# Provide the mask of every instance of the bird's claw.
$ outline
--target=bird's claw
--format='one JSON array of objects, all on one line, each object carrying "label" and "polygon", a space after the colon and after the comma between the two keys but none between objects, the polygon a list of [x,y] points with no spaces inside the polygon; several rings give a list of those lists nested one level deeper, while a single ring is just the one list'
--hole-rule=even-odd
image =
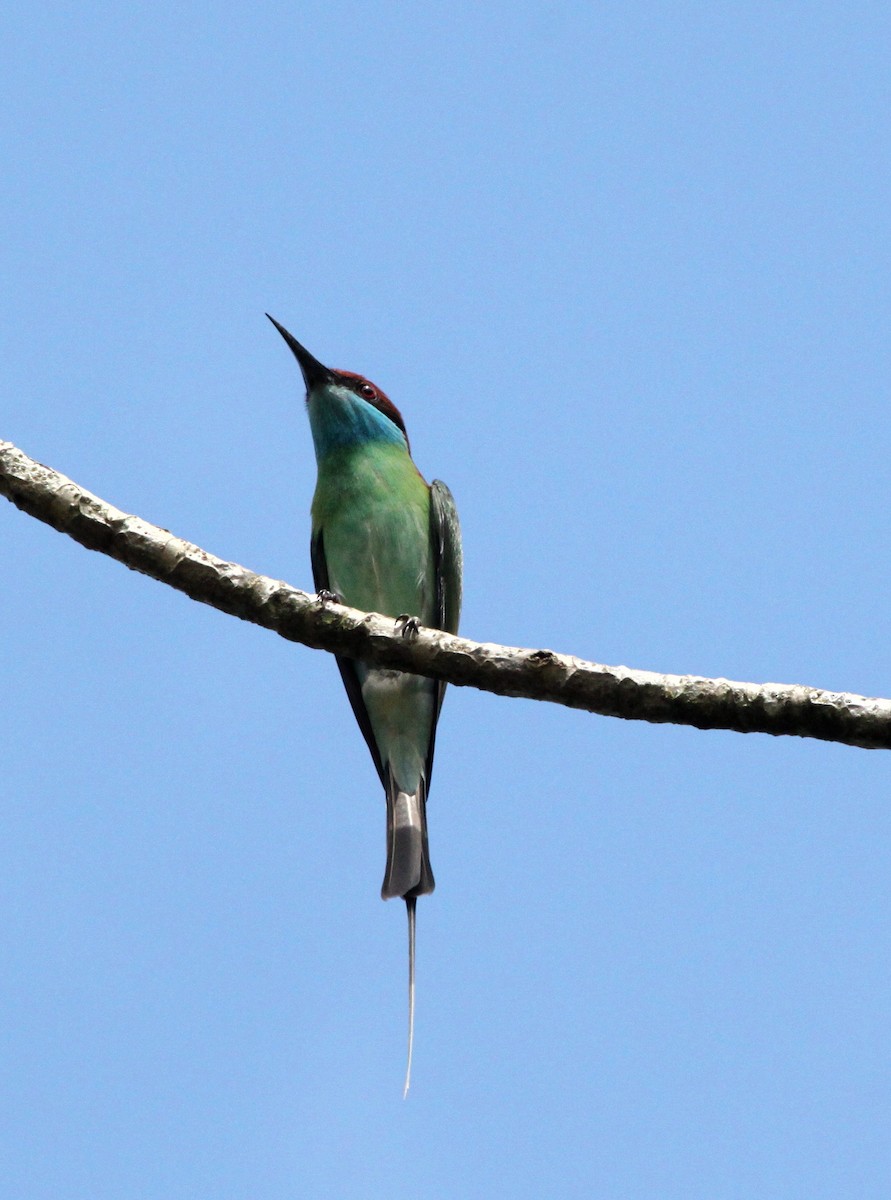
[{"label": "bird's claw", "polygon": [[330,591],[326,589],[320,589],[317,593],[317,601],[324,606],[332,603],[343,604],[343,598],[339,593]]},{"label": "bird's claw", "polygon": [[396,617],[395,622],[396,631],[408,640],[413,640],[417,637],[421,627],[419,619],[415,616],[407,614],[402,614]]}]

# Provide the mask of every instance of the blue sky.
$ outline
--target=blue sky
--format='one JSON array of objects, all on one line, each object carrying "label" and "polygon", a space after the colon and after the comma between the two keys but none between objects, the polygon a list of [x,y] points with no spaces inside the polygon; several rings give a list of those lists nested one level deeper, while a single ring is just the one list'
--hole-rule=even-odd
[{"label": "blue sky", "polygon": [[[879,4],[362,4],[329,2],[284,5],[7,5],[0,20],[2,437],[108,499],[225,557],[306,588],[313,459],[297,367],[262,313],[270,310],[323,361],[371,376],[403,410],[420,470],[449,482],[462,515],[466,553],[465,634],[483,640],[549,648],[641,668],[891,694],[888,528],[891,15]],[[606,1200],[885,1199],[891,1174],[891,815],[887,755],[801,741],[625,723],[453,688],[443,711],[430,813],[437,893],[419,906],[418,1017],[413,1092],[404,1104],[405,938],[402,905],[380,903],[385,810],[332,660],[198,605],[2,506],[3,801],[0,846],[0,1166],[6,1194],[31,1200],[597,1197]]]}]

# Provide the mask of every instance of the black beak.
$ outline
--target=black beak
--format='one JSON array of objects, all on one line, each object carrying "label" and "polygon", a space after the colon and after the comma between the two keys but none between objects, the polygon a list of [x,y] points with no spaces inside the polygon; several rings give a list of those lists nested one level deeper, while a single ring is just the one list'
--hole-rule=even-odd
[{"label": "black beak", "polygon": [[332,379],[333,373],[315,358],[281,325],[267,313],[268,318],[281,335],[295,356],[301,368],[308,392]]}]

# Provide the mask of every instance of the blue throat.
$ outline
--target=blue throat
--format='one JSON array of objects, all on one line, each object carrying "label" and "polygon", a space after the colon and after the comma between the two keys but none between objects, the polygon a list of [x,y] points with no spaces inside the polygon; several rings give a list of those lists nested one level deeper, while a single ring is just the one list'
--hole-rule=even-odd
[{"label": "blue throat", "polygon": [[317,460],[321,461],[332,450],[372,443],[389,443],[407,447],[407,442],[401,430],[386,416],[349,389],[337,384],[328,384],[308,395],[307,407]]}]

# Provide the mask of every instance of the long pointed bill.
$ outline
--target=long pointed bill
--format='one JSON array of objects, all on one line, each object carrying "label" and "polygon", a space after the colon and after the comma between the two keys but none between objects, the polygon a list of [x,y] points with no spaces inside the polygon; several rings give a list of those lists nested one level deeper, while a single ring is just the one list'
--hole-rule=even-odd
[{"label": "long pointed bill", "polygon": [[327,382],[333,378],[333,373],[313,356],[294,338],[292,334],[267,313],[267,317],[279,332],[296,358],[301,368],[308,392],[314,388]]},{"label": "long pointed bill", "polygon": [[408,1011],[408,1041],[407,1064],[404,1086],[403,1100],[407,1097],[410,1085],[411,1077],[414,1031],[415,1003],[415,949],[416,909],[417,897],[405,897],[408,922],[408,956],[409,978]]}]

